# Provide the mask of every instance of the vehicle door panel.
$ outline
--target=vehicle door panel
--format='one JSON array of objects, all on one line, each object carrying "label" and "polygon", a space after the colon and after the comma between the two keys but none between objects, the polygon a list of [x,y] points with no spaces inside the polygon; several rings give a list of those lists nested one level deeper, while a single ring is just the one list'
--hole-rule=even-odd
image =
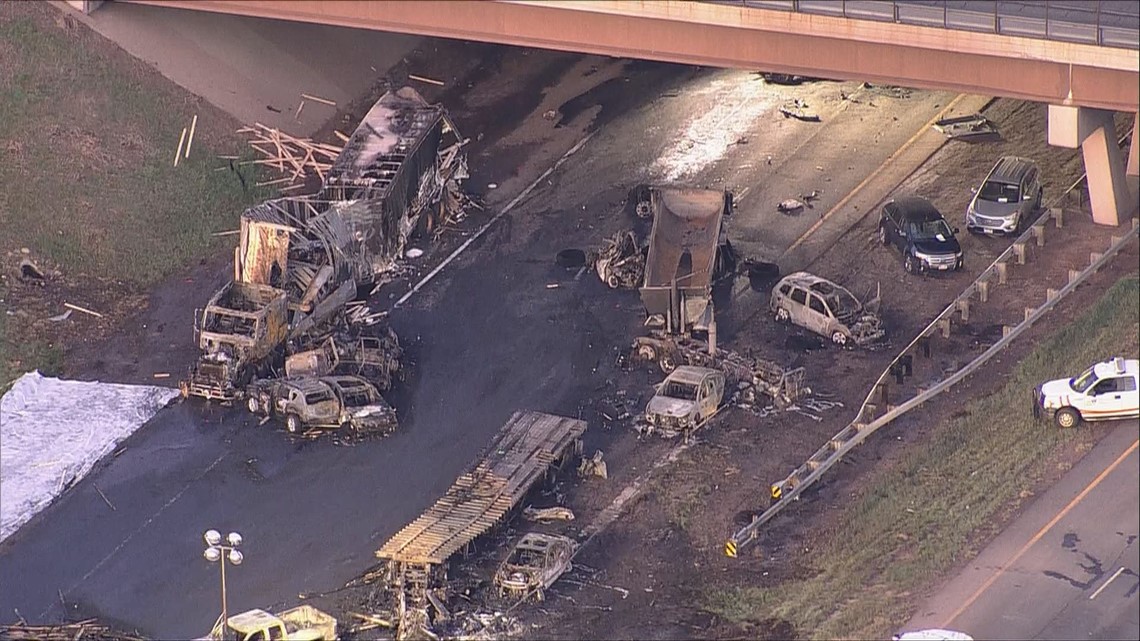
[{"label": "vehicle door panel", "polygon": [[1096,383],[1089,394],[1089,413],[1091,418],[1103,418],[1112,416],[1120,410],[1121,404],[1121,394],[1117,392],[1117,384],[1118,378],[1106,378]]},{"label": "vehicle door panel", "polygon": [[819,296],[813,294],[809,296],[808,312],[808,316],[812,325],[810,328],[821,334],[828,334],[830,329],[831,321],[826,305]]}]

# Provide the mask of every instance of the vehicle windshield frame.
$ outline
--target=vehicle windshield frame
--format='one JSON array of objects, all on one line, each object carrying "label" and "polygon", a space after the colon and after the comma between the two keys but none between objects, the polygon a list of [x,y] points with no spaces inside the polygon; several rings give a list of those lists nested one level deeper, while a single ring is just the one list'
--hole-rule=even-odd
[{"label": "vehicle windshield frame", "polygon": [[1001,203],[1010,203],[1019,202],[1021,197],[1019,185],[991,180],[985,182],[979,190],[978,195],[978,199],[990,202]]},{"label": "vehicle windshield frame", "polygon": [[943,240],[948,240],[953,237],[953,232],[945,219],[940,218],[922,221],[913,221],[908,224],[908,234],[912,240],[918,241],[935,240],[941,235]]},{"label": "vehicle windshield frame", "polygon": [[667,381],[662,390],[661,395],[670,398],[691,401],[696,401],[699,393],[699,385],[681,381]]},{"label": "vehicle windshield frame", "polygon": [[1079,393],[1084,393],[1093,387],[1100,380],[1095,371],[1095,366],[1089,368],[1078,376],[1071,378],[1069,382],[1070,388]]}]

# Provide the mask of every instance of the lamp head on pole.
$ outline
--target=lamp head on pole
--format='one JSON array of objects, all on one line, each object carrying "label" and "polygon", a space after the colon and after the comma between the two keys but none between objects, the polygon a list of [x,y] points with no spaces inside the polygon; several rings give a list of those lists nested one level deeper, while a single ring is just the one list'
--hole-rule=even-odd
[{"label": "lamp head on pole", "polygon": [[221,534],[216,530],[212,529],[207,531],[204,535],[204,539],[208,546],[214,546],[218,545],[221,541]]},{"label": "lamp head on pole", "polygon": [[203,554],[204,558],[211,563],[216,562],[220,560],[222,555],[220,548],[215,546],[210,546],[205,549]]}]

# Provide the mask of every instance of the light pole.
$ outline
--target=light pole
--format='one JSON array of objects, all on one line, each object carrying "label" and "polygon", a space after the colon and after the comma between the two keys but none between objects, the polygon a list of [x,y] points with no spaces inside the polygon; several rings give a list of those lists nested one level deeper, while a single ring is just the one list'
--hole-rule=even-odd
[{"label": "light pole", "polygon": [[241,565],[244,556],[237,548],[242,542],[242,536],[236,532],[230,532],[226,537],[224,545],[219,531],[211,529],[204,534],[204,539],[207,545],[203,555],[208,562],[219,562],[221,570],[221,585],[222,613],[221,624],[224,630],[228,619],[226,590],[225,569],[227,558],[233,566]]}]

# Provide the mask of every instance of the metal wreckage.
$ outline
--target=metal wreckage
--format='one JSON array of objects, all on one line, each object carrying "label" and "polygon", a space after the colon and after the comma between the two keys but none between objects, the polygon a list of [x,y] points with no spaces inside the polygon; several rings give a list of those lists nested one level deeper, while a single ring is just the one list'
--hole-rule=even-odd
[{"label": "metal wreckage", "polygon": [[733,195],[727,191],[666,187],[646,187],[634,189],[635,212],[639,218],[653,220],[648,240],[642,244],[632,230],[620,232],[605,240],[601,248],[587,255],[588,264],[610,288],[637,288],[647,315],[647,335],[636,338],[631,355],[637,360],[656,363],[666,375],[683,365],[717,369],[724,373],[736,403],[755,404],[765,396],[778,408],[789,407],[811,391],[804,384],[804,368],[788,369],[773,361],[752,357],[718,347],[712,291],[717,282],[734,276],[750,263],[740,260],[727,237],[726,225],[733,211]]},{"label": "metal wreckage", "polygon": [[[245,398],[250,411],[283,419],[290,428],[330,426],[389,430],[395,426],[395,412],[373,412],[399,372],[401,352],[398,337],[386,323],[383,312],[372,312],[358,292],[374,291],[400,273],[400,263],[410,238],[437,234],[448,223],[461,217],[471,202],[460,187],[467,174],[464,140],[441,106],[430,104],[408,87],[384,94],[364,117],[324,176],[318,194],[274,199],[248,209],[242,214],[239,245],[235,248],[233,280],[216,292],[204,309],[195,311],[194,324],[200,355],[179,387],[184,395],[227,401]],[[271,384],[274,378],[289,384]]]}]

